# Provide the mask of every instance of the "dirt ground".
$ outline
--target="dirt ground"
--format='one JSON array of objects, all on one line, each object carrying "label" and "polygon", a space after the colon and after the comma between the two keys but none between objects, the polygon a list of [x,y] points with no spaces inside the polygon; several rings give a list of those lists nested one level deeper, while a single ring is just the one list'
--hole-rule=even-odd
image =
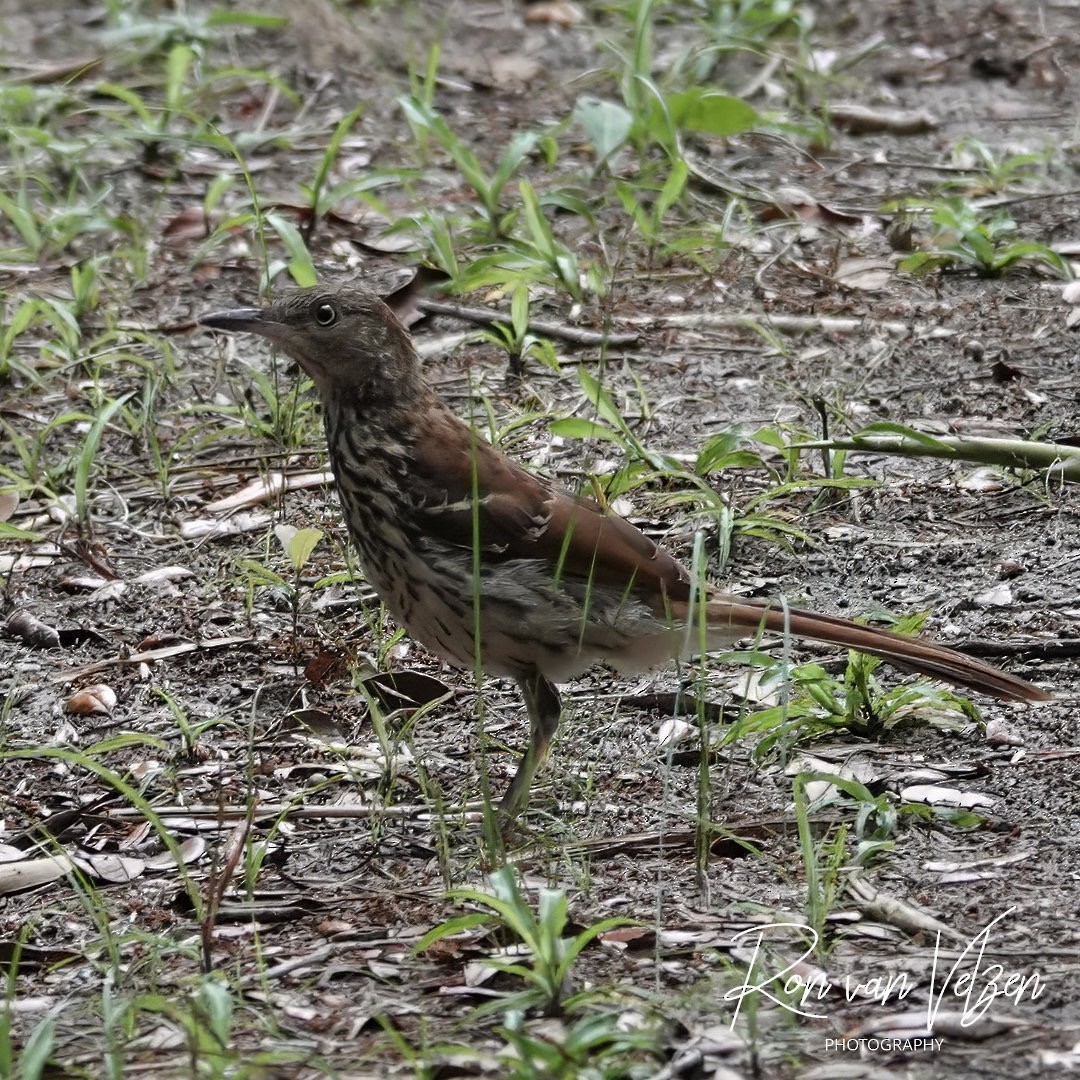
[{"label": "dirt ground", "polygon": [[[0,298],[10,312],[24,295],[64,295],[71,261],[101,255],[103,291],[86,325],[129,335],[107,390],[146,408],[147,370],[164,371],[152,413],[169,468],[163,485],[152,440],[109,425],[91,473],[92,535],[81,537],[41,486],[23,496],[11,523],[43,534],[45,543],[5,542],[3,618],[20,609],[61,633],[58,648],[0,637],[2,841],[26,854],[44,821],[59,850],[84,859],[83,871],[0,900],[3,955],[24,944],[14,995],[17,1032],[58,1008],[56,1075],[87,1075],[102,1059],[101,986],[181,998],[207,956],[241,995],[233,1047],[242,1062],[271,1047],[295,1055],[253,1075],[499,1075],[497,1017],[471,1021],[473,1007],[516,985],[508,976],[471,986],[464,965],[489,953],[491,941],[470,938],[413,956],[420,935],[461,910],[446,887],[481,884],[488,860],[472,807],[487,780],[498,794],[513,773],[526,728],[514,687],[454,673],[385,624],[363,583],[315,584],[349,564],[333,489],[317,482],[224,509],[215,505],[280,469],[297,478],[327,467],[312,398],[295,404],[299,445],[275,441],[273,409],[245,363],[273,379],[285,401],[295,372],[253,341],[222,341],[192,326],[198,313],[252,301],[259,289],[260,259],[249,230],[211,251],[170,228],[230,161],[199,146],[163,162],[109,159],[106,145],[87,171],[103,178],[107,209],[145,224],[143,280],[110,264],[115,252],[89,235],[35,266],[0,265]],[[568,716],[511,857],[529,885],[565,888],[576,929],[617,914],[642,922],[643,932],[586,948],[574,969],[575,986],[612,988],[611,1009],[656,1033],[654,1066],[628,1075],[745,1077],[1040,1077],[1080,1067],[1080,790],[1075,716],[1080,502],[1070,483],[959,462],[851,453],[844,474],[877,483],[829,498],[811,487],[767,501],[769,512],[807,533],[810,544],[741,535],[721,566],[706,517],[687,518],[656,484],[630,492],[619,509],[689,560],[695,529],[705,530],[713,578],[726,586],[840,614],[929,612],[926,631],[1051,689],[1056,700],[1040,708],[977,700],[986,727],[907,722],[872,739],[840,731],[760,755],[749,737],[714,753],[706,802],[715,830],[706,864],[695,850],[700,743],[662,746],[678,671],[621,679],[601,669],[567,689]],[[739,197],[713,252],[651,258],[622,222],[562,223],[564,241],[609,268],[604,301],[539,290],[533,314],[552,323],[640,332],[636,344],[607,348],[602,378],[639,439],[652,451],[692,455],[717,432],[767,429],[842,434],[885,420],[937,433],[1077,442],[1080,379],[1061,281],[1026,263],[992,279],[961,270],[917,276],[893,271],[897,236],[884,204],[970,173],[952,151],[966,136],[1006,157],[1046,155],[1032,177],[970,197],[1003,202],[1024,236],[1069,254],[1078,250],[1077,116],[1080,28],[1069,4],[894,1],[813,5],[815,56],[831,77],[755,81],[764,59],[736,52],[710,76],[765,111],[851,102],[930,115],[926,130],[854,132],[826,122],[827,142],[796,129],[690,141],[694,174],[676,220],[719,225]],[[443,44],[436,107],[486,163],[520,130],[549,127],[570,114],[580,93],[613,97],[608,42],[626,22],[598,3],[573,25],[525,22],[518,3],[334,5],[318,2],[282,30],[216,31],[203,62],[269,70],[298,96],[227,81],[204,88],[222,130],[283,133],[247,143],[252,180],[265,205],[299,206],[335,123],[360,101],[367,104],[335,174],[410,167],[417,175],[379,191],[393,221],[469,199],[460,176],[436,147],[425,163],[396,102],[436,35]],[[763,970],[797,960],[800,935],[761,928],[807,921],[808,882],[792,798],[792,774],[808,763],[820,772],[845,770],[895,805],[913,784],[949,788],[979,815],[976,825],[904,812],[879,860],[859,866],[852,802],[811,810],[814,841],[848,827],[827,922],[828,949],[796,970],[805,981],[823,972],[833,990],[801,1007],[774,987],[734,1014],[757,932],[775,935]],[[572,485],[623,465],[618,446],[551,438],[546,421],[585,410],[576,366],[600,373],[597,349],[557,342],[561,373],[528,362],[521,382],[507,381],[505,356],[490,343],[438,344],[468,325],[443,315],[415,325],[431,381],[459,413],[525,420],[502,444],[527,465]],[[11,79],[26,78],[24,65],[101,55],[104,78],[127,79],[98,5],[0,3],[0,47]],[[27,468],[10,433],[32,438],[66,410],[92,410],[102,370],[73,364],[43,381],[0,380],[0,481]],[[394,251],[383,220],[351,201],[314,231],[309,247],[321,276],[384,275],[417,259]],[[128,1030],[127,1075],[186,1075],[184,1025],[162,1004]],[[348,672],[413,671],[437,680],[411,692],[441,698],[419,713],[388,704],[384,735]],[[137,875],[89,864],[90,854],[148,860],[164,850],[144,806],[150,804],[189,858],[186,874],[216,915],[199,923],[175,864],[141,864]],[[292,579],[272,528],[282,523],[324,532],[296,591],[267,585],[252,564]],[[740,510],[774,484],[763,469],[727,469],[710,480]],[[414,1049],[454,1043],[479,1055],[422,1071],[385,1035],[388,1024]],[[72,692],[104,682],[117,698],[108,716],[65,713]],[[564,132],[555,173],[596,184],[587,152]],[[729,702],[740,671],[714,664],[696,690],[714,707]],[[42,444],[44,460],[69,461],[89,426],[61,424]],[[688,30],[677,16],[656,25],[657,68],[674,63]],[[806,316],[805,333],[768,332],[710,317]],[[870,982],[904,974],[911,992],[881,1001]],[[911,1047],[936,1002],[933,1048]],[[534,160],[524,171],[539,190],[554,175]],[[806,451],[801,476],[821,476],[821,455]],[[799,649],[837,672],[836,652]],[[84,119],[91,135],[111,122],[102,112]]]}]

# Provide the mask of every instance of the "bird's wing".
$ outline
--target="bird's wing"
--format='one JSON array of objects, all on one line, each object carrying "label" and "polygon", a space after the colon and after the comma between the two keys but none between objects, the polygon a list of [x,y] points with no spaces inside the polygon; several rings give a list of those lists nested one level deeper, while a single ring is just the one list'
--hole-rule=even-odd
[{"label": "bird's wing", "polygon": [[592,499],[577,498],[528,472],[474,434],[448,410],[439,409],[412,450],[423,491],[421,509],[429,535],[441,542],[470,550],[478,543],[486,560],[535,559],[549,564],[556,580],[574,579],[670,600],[688,600],[691,580],[685,567],[626,520],[605,511]]}]

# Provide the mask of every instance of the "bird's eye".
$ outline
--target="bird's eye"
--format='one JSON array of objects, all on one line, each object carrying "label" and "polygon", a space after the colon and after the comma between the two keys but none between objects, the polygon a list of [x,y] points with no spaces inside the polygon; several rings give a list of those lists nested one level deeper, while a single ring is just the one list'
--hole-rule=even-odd
[{"label": "bird's eye", "polygon": [[321,301],[314,306],[314,317],[319,326],[328,327],[332,325],[337,321],[338,315],[337,311],[334,305],[327,301]]}]

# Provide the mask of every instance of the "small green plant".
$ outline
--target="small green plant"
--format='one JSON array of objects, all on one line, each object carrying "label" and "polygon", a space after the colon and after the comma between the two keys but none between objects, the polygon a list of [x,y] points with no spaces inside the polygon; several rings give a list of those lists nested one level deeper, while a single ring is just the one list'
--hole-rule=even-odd
[{"label": "small green plant", "polygon": [[642,238],[648,246],[648,262],[652,263],[660,238],[664,218],[673,205],[682,197],[690,170],[682,158],[674,162],[665,181],[659,189],[652,191],[651,205],[647,206],[641,197],[642,187],[622,182],[616,184],[616,190],[625,210],[633,220]]},{"label": "small green plant", "polygon": [[1034,179],[1045,169],[1049,156],[1048,152],[1007,154],[1001,157],[991,148],[974,136],[968,136],[961,139],[954,148],[952,157],[955,166],[965,174],[956,180],[945,180],[941,186],[942,190],[960,192],[969,197],[998,194],[1017,185]]},{"label": "small green plant", "polygon": [[531,1029],[520,1009],[507,1014],[497,1033],[506,1040],[509,1049],[498,1056],[505,1070],[501,1075],[507,1080],[615,1080],[654,1074],[659,1054],[656,1031],[623,1027],[621,1015],[607,1012],[582,1016],[554,1036],[546,1031]]},{"label": "small green plant", "polygon": [[16,1012],[11,1007],[17,996],[20,959],[24,946],[31,937],[36,927],[36,922],[32,921],[25,924],[15,939],[4,976],[5,982],[4,1002],[0,1007],[0,1077],[24,1080],[37,1080],[49,1074],[46,1070],[55,1045],[56,1014],[52,1012],[45,1015],[24,1039],[18,1038],[13,1030]]},{"label": "small green plant", "polygon": [[89,494],[91,472],[96,461],[98,449],[103,433],[114,415],[121,410],[128,400],[135,396],[135,391],[128,392],[100,407],[93,418],[88,432],[76,461],[74,484],[74,499],[75,519],[81,535],[89,536],[91,524]]},{"label": "small green plant", "polygon": [[498,322],[481,332],[481,337],[495,344],[506,351],[510,374],[519,375],[524,371],[524,362],[529,355],[535,355],[542,363],[556,371],[559,367],[554,348],[550,341],[529,332],[529,296],[527,283],[520,281],[514,287],[511,297],[511,318],[509,323]]},{"label": "small green plant", "polygon": [[[237,390],[239,414],[249,432],[257,438],[268,440],[282,449],[293,450],[303,447],[313,439],[313,429],[318,426],[318,412],[315,400],[310,393],[311,383],[307,378],[292,378],[284,387],[281,365],[275,360],[270,373],[255,364],[240,363],[246,380]],[[300,234],[289,224],[298,239]]]},{"label": "small green plant", "polygon": [[633,145],[644,162],[647,149],[659,146],[673,163],[684,160],[680,140],[683,134],[702,134],[723,137],[734,136],[760,125],[761,119],[755,109],[746,102],[725,92],[721,87],[708,85],[700,74],[687,71],[680,65],[670,69],[662,85],[655,80],[654,24],[661,6],[656,0],[643,0],[632,6],[633,24],[628,48],[612,41],[605,44],[618,60],[618,80],[621,104],[584,95],[576,104],[574,117],[591,143],[599,170],[624,143]]},{"label": "small green plant", "polygon": [[4,1008],[0,1014],[0,1076],[16,1078],[20,1080],[39,1080],[53,1074],[48,1067],[49,1061],[56,1047],[56,1016],[50,1013],[39,1021],[18,1049],[10,1030],[11,1010]]},{"label": "small green plant", "polygon": [[97,308],[99,297],[99,287],[98,268],[102,259],[97,257],[71,267],[70,274],[73,302],[72,314],[79,319]]},{"label": "small green plant", "polygon": [[165,690],[156,686],[152,688],[152,693],[164,703],[172,715],[180,734],[183,757],[189,762],[197,761],[197,743],[203,733],[220,725],[224,722],[221,718],[212,718],[194,722],[179,701]]},{"label": "small green plant", "polygon": [[840,880],[840,870],[845,861],[846,851],[847,827],[842,825],[820,842],[815,842],[809,819],[809,802],[805,788],[812,774],[801,773],[795,777],[793,788],[795,812],[807,889],[807,924],[814,934],[821,955],[827,952],[825,931],[827,918],[835,906]]},{"label": "small green plant", "polygon": [[372,194],[375,189],[398,181],[408,172],[402,169],[388,172],[371,169],[364,169],[359,176],[352,176],[335,184],[330,183],[331,173],[346,138],[361,118],[366,108],[364,103],[355,108],[339,121],[319,161],[315,177],[310,185],[300,185],[308,203],[308,214],[303,232],[305,241],[310,242],[320,221],[349,198],[358,197],[374,210],[386,217],[391,217],[390,211]]},{"label": "small green plant", "polygon": [[240,566],[245,571],[249,597],[249,608],[253,602],[254,590],[261,587],[270,588],[284,597],[289,606],[292,620],[292,636],[294,647],[297,647],[299,632],[299,616],[302,593],[302,575],[313,551],[324,535],[320,530],[307,528],[301,530],[283,523],[274,528],[274,533],[293,568],[293,576],[291,580],[278,573],[262,563],[249,559],[241,559]]},{"label": "small green plant", "polygon": [[[608,500],[647,484],[659,484],[658,505],[681,507],[710,518],[712,543],[722,562],[727,562],[735,536],[755,537],[774,543],[810,542],[810,536],[789,518],[770,509],[767,504],[798,493],[826,489],[850,490],[874,483],[860,478],[795,478],[799,451],[791,449],[777,429],[761,429],[753,433],[725,432],[711,438],[700,450],[691,468],[677,458],[648,449],[628,424],[609,393],[584,366],[578,367],[578,379],[598,418],[566,417],[549,422],[551,433],[569,438],[598,438],[620,446],[629,459],[625,466],[596,484],[596,494]],[[741,507],[733,507],[726,492],[714,486],[713,475],[725,469],[764,469],[773,485]],[[771,449],[783,455],[788,463],[786,476],[782,476],[764,459]]]},{"label": "small green plant", "polygon": [[[966,698],[925,680],[883,688],[873,674],[882,661],[850,649],[847,668],[842,678],[830,674],[819,664],[809,663],[793,667],[783,659],[752,650],[725,654],[726,659],[760,669],[759,690],[765,692],[772,688],[783,695],[782,703],[752,713],[737,725],[740,735],[758,737],[754,752],[759,759],[777,750],[785,752],[796,740],[834,730],[849,731],[872,738],[906,721],[924,720],[943,730],[961,731],[980,720],[976,707]],[[915,632],[925,616],[894,620],[891,628],[901,632]]]},{"label": "small green plant", "polygon": [[458,888],[447,893],[450,899],[477,905],[485,910],[452,918],[433,928],[415,946],[415,952],[421,952],[440,940],[479,926],[488,926],[500,930],[515,942],[515,953],[486,958],[481,962],[497,971],[520,977],[526,983],[526,989],[478,1008],[478,1014],[539,1008],[547,1015],[554,1016],[573,1011],[585,1002],[586,994],[573,995],[569,990],[569,982],[575,959],[584,948],[602,934],[632,921],[617,917],[601,920],[573,937],[564,937],[568,918],[568,906],[565,891],[541,888],[535,914],[517,883],[516,870],[504,865],[489,875],[490,892],[472,888]]},{"label": "small green plant", "polygon": [[[13,371],[29,382],[40,382],[39,368],[55,367],[59,357],[72,360],[76,355],[83,335],[76,316],[70,305],[58,300],[42,298],[30,298],[20,302],[10,313],[4,311],[3,328],[0,332],[0,379],[8,378]],[[47,332],[46,337],[48,344],[40,347],[38,357],[30,359],[19,354],[20,338],[25,335],[29,337],[43,330]]]},{"label": "small green plant", "polygon": [[308,287],[317,284],[317,275],[308,246],[303,236],[294,224],[276,212],[264,214],[263,221],[276,232],[286,250],[287,258],[283,261],[275,260],[270,263],[267,270],[267,278],[272,281],[284,268],[297,286]]},{"label": "small green plant", "polygon": [[[902,811],[929,817],[931,809],[921,804],[908,804],[898,807],[893,797],[886,792],[875,795],[864,785],[856,780],[830,773],[815,772],[811,773],[800,773],[799,778],[804,781],[796,794],[796,814],[804,814],[799,808],[800,799],[804,805],[808,802],[807,784],[812,782],[825,787],[805,808],[805,814],[822,809],[826,806],[855,807],[857,812],[852,830],[857,840],[857,847],[850,861],[853,866],[866,867],[878,861],[894,848]],[[807,873],[807,881],[811,882],[811,874]],[[802,829],[802,817],[798,818]],[[823,849],[818,847],[819,856]]]},{"label": "small green plant", "polygon": [[[1015,239],[1017,225],[1005,210],[983,210],[960,196],[940,199],[922,211],[928,214],[932,229],[927,249],[910,255],[899,263],[899,269],[922,275],[936,269],[967,268],[984,277],[997,277],[1016,263],[1026,262],[1047,267],[1064,279],[1072,279],[1072,270],[1061,256],[1046,245],[1033,241]],[[894,205],[892,209],[913,212],[916,208],[913,200]]]},{"label": "small green plant", "polygon": [[[506,186],[541,141],[541,135],[536,132],[521,132],[514,136],[499,158],[492,173],[488,174],[478,159],[465,142],[428,103],[414,96],[403,96],[397,100],[413,130],[425,138],[433,137],[445,150],[477,197],[484,217],[488,236],[492,238],[504,235],[507,225],[501,203],[501,197]],[[550,152],[554,151],[554,142],[548,139],[545,144]]]}]

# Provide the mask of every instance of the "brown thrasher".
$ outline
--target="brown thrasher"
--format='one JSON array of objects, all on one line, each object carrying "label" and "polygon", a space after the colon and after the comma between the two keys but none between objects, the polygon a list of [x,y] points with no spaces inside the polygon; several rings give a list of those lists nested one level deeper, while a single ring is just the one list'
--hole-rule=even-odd
[{"label": "brown thrasher", "polygon": [[457,418],[424,382],[411,337],[385,303],[367,288],[351,285],[288,290],[264,308],[243,308],[205,315],[198,321],[209,328],[257,333],[287,352],[314,381],[321,397],[332,468],[347,525],[366,577],[397,621],[430,650],[459,668],[475,668],[477,627],[481,668],[489,674],[517,680],[531,720],[530,742],[499,809],[512,818],[527,802],[531,782],[557,730],[562,706],[556,686],[602,660],[619,669],[642,670],[699,650],[703,615],[708,649],[721,648],[760,630],[849,647],[898,665],[1006,700],[1044,701],[1051,695],[1023,680],[945,646],[829,616],[695,587],[685,566],[632,525],[589,499],[578,497],[524,470]]}]

